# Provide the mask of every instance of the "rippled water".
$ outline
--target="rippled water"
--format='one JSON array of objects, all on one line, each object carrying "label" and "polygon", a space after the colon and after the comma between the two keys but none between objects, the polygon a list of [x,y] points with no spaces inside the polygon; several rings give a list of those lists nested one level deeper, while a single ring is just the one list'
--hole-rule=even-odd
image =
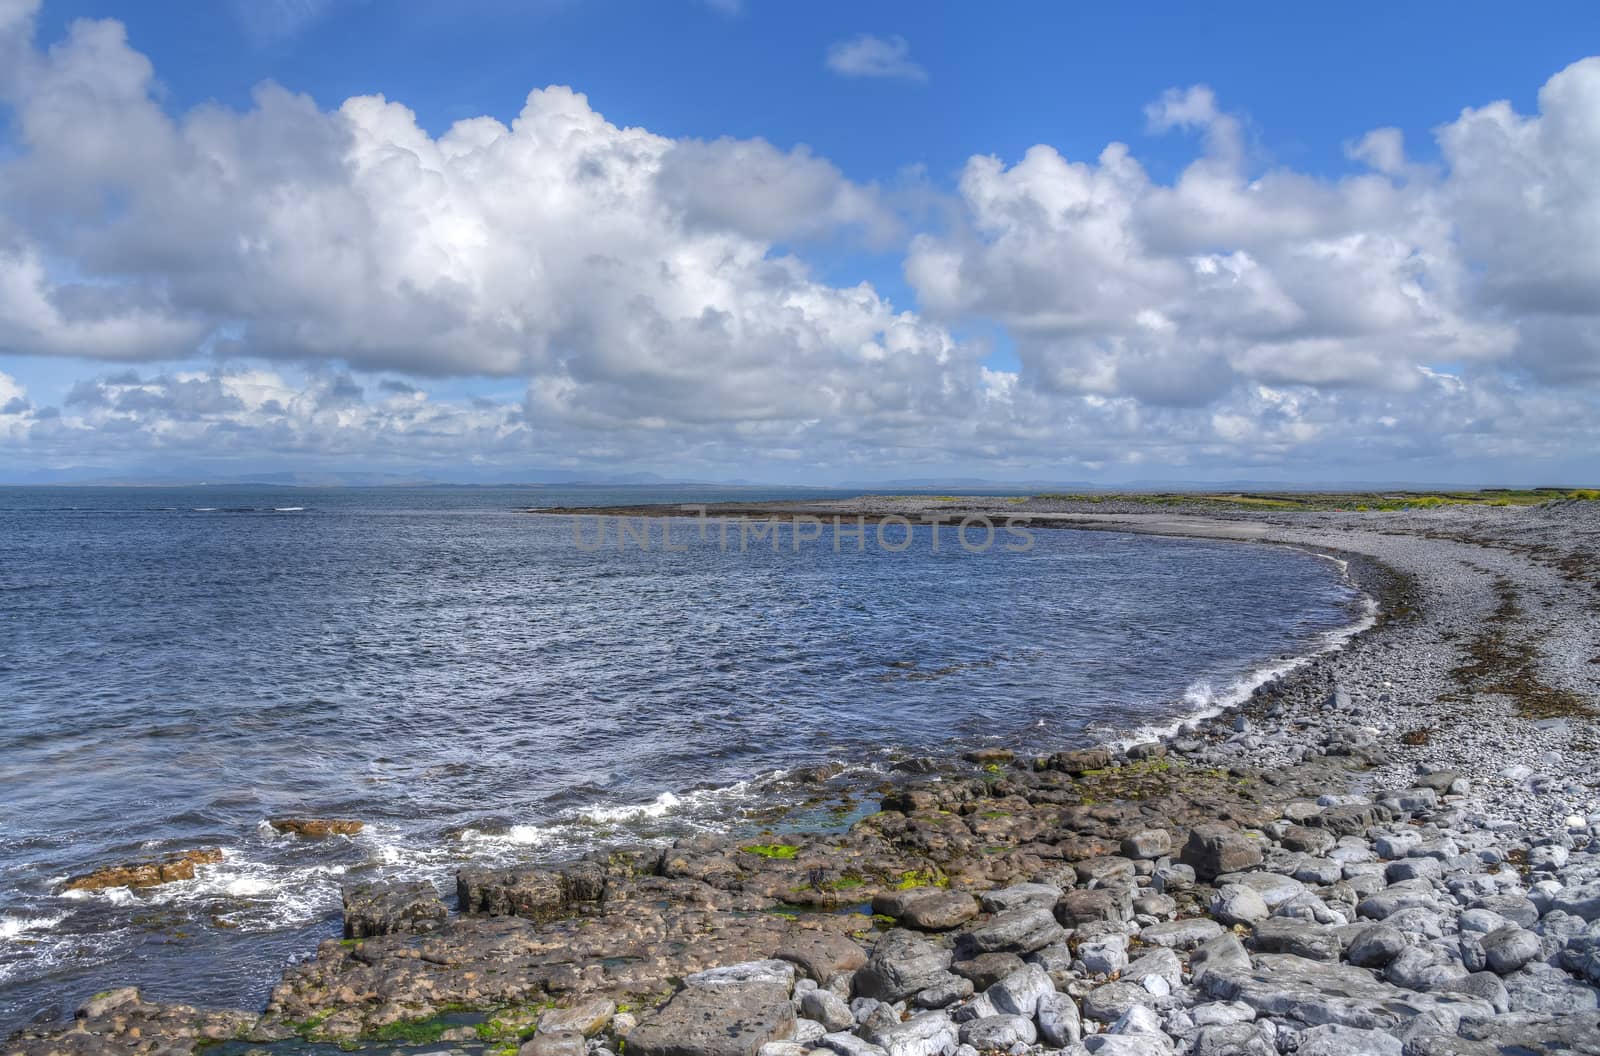
[{"label": "rippled water", "polygon": [[[1038,531],[1031,551],[966,553],[945,528],[937,551],[926,527],[902,554],[807,545],[800,553],[726,550],[686,529],[684,553],[578,549],[568,520],[515,512],[517,506],[726,498],[662,489],[616,492],[497,489],[32,489],[0,489],[0,1035],[36,1016],[64,1016],[88,992],[133,981],[154,995],[257,1007],[287,960],[338,929],[338,884],[345,873],[379,870],[444,879],[463,861],[556,858],[602,840],[736,826],[782,790],[783,769],[831,759],[866,767],[984,739],[1044,749],[1184,715],[1281,657],[1313,649],[1353,618],[1354,594],[1331,563],[1301,551],[1082,532]],[[63,877],[103,864],[201,845],[223,846],[227,859],[188,883],[70,898],[58,894]],[[311,842],[273,834],[263,819],[288,812],[357,817],[369,824],[360,836]]]}]

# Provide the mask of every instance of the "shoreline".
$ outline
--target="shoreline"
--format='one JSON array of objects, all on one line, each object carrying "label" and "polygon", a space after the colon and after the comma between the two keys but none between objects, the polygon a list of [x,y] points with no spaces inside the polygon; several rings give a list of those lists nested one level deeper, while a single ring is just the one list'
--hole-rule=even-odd
[{"label": "shoreline", "polygon": [[[1441,906],[1447,897],[1443,872],[1387,882],[1391,872],[1410,873],[1410,856],[1385,861],[1382,829],[1418,829],[1455,842],[1456,854],[1434,858],[1465,877],[1501,875],[1489,866],[1543,857],[1533,874],[1558,885],[1570,872],[1578,889],[1600,876],[1600,861],[1592,850],[1600,819],[1579,816],[1576,828],[1556,816],[1568,809],[1582,759],[1559,761],[1514,783],[1528,794],[1499,795],[1501,765],[1490,768],[1461,733],[1422,722],[1436,717],[1438,701],[1402,704],[1395,680],[1405,673],[1419,693],[1451,677],[1477,639],[1460,639],[1461,631],[1494,619],[1495,590],[1518,560],[1527,579],[1517,587],[1547,607],[1557,595],[1548,568],[1574,570],[1573,554],[1556,552],[1545,561],[1518,555],[1519,530],[1462,543],[1460,535],[1483,535],[1483,511],[1439,516],[1366,515],[1370,528],[1351,517],[1187,518],[1170,514],[1098,515],[1066,510],[1031,510],[1025,515],[1052,527],[1120,531],[1297,546],[1347,564],[1346,574],[1379,605],[1368,626],[1332,647],[1296,661],[1293,671],[1267,678],[1238,703],[1222,707],[1216,717],[1187,719],[1160,741],[1122,745],[1115,754],[1097,748],[1058,753],[1042,760],[1017,759],[1006,750],[978,747],[967,753],[967,764],[946,763],[933,774],[905,774],[884,795],[883,810],[840,834],[773,833],[773,843],[740,846],[736,840],[706,837],[684,840],[664,852],[618,849],[563,868],[462,871],[461,914],[449,914],[440,900],[421,890],[378,890],[346,899],[346,921],[372,937],[322,943],[315,960],[288,969],[265,1014],[183,1012],[123,995],[104,1009],[92,1001],[77,1023],[66,1029],[26,1032],[6,1044],[4,1053],[148,1052],[158,1038],[179,1051],[203,1038],[244,1037],[261,1043],[291,1036],[349,1042],[417,1040],[499,1052],[531,1035],[529,1056],[579,1056],[572,1050],[550,1051],[562,1031],[532,1027],[553,1008],[629,999],[638,1011],[609,1011],[588,1048],[609,1053],[626,1038],[629,1055],[654,1053],[652,1037],[670,1029],[676,1006],[704,1001],[695,985],[668,987],[697,971],[745,961],[765,961],[800,940],[832,948],[855,968],[837,968],[805,987],[790,979],[784,1001],[794,1015],[829,1003],[806,993],[840,985],[831,976],[873,971],[888,940],[887,921],[837,910],[862,909],[910,926],[921,957],[960,953],[1014,909],[979,901],[1018,884],[1056,883],[1050,941],[1023,950],[1038,934],[998,945],[992,952],[1033,958],[1071,936],[1073,943],[1043,966],[1058,995],[1071,998],[1079,1024],[1076,1038],[1049,1048],[1086,1047],[1120,1053],[1136,1038],[1162,1052],[1191,1049],[1203,1032],[1226,1026],[1251,1045],[1341,1022],[1349,1030],[1359,1014],[1312,1024],[1277,1011],[1261,990],[1272,982],[1256,979],[1281,956],[1326,966],[1328,960],[1279,952],[1279,947],[1325,953],[1333,940],[1338,970],[1373,974],[1372,987],[1386,987],[1436,1012],[1433,1034],[1454,1036],[1465,1020],[1472,1031],[1487,1006],[1490,1020],[1529,1012],[1512,1007],[1534,990],[1559,990],[1575,1008],[1542,1010],[1545,1019],[1571,1019],[1577,1028],[1588,1022],[1581,987],[1594,994],[1584,975],[1588,945],[1578,951],[1576,970],[1559,965],[1584,930],[1578,927],[1550,952],[1540,946],[1543,972],[1533,956],[1502,976],[1499,992],[1471,968],[1472,944],[1461,938],[1463,914],[1406,905],[1435,914],[1407,945],[1430,961],[1412,974],[1441,985],[1430,989],[1410,988],[1384,965],[1378,971],[1345,962],[1359,922],[1385,919],[1359,913],[1360,907],[1397,884],[1425,881]],[[1172,996],[1215,997],[1195,979],[1192,951],[1181,949],[1176,972],[1162,958],[1163,980],[1136,996],[1120,978],[1123,969],[1169,948],[1144,941],[1174,921],[1227,918],[1211,878],[1159,878],[1189,859],[1186,841],[1220,819],[1234,829],[1218,837],[1220,846],[1251,832],[1266,850],[1245,876],[1280,877],[1279,888],[1298,883],[1300,890],[1271,908],[1275,910],[1307,895],[1336,917],[1348,886],[1353,896],[1344,925],[1315,920],[1321,913],[1308,904],[1305,914],[1256,918],[1243,931],[1253,948],[1232,969],[1238,992],[1225,1002],[1251,1005],[1252,1015],[1226,1024],[1183,1024],[1188,1011]],[[1490,763],[1542,758],[1554,749],[1592,744],[1593,714],[1558,716],[1565,725],[1515,718],[1537,734],[1521,731],[1522,745],[1508,735]],[[898,1030],[881,1017],[875,1025],[859,1021],[847,1029],[797,1042],[793,1027],[777,1026],[764,1041],[801,1047],[764,1056],[797,1056],[809,1049],[855,1056],[857,1043],[897,1052],[896,1044],[879,1044]],[[1310,880],[1298,880],[1296,870],[1272,873],[1274,859],[1302,843],[1330,851],[1349,846],[1351,859],[1361,858],[1353,845],[1364,840],[1369,861],[1351,860]],[[1564,655],[1555,662],[1535,651],[1531,671],[1582,702],[1594,703],[1593,683],[1578,686]],[[929,1007],[918,992],[904,1023],[945,1016],[959,1044],[970,1039],[952,1014],[984,1000],[982,993]],[[1587,614],[1592,583],[1581,569],[1559,602],[1581,619]],[[1470,691],[1454,708],[1480,710],[1476,725],[1507,709],[1494,693],[1481,696]],[[679,925],[708,936],[700,949],[672,951],[661,937]],[[492,988],[462,977],[510,960],[514,980]],[[1129,857],[1129,841],[1159,830],[1167,836],[1164,854]],[[950,973],[948,960],[942,974],[969,984],[941,980],[952,992],[991,989],[1003,981]],[[861,503],[875,502],[880,516],[904,516],[876,497],[829,505],[832,511],[858,516]],[[1535,618],[1524,609],[1508,621],[1507,636],[1521,645]],[[1471,578],[1476,588],[1460,604],[1448,589],[1452,576]],[[1128,1000],[1127,1008],[1103,1010],[1096,996],[1109,987]],[[1576,557],[1592,553],[1593,517],[1577,516],[1586,534]],[[1560,901],[1560,888],[1536,892],[1531,879],[1522,901],[1538,906],[1527,894],[1540,893],[1552,906]],[[1580,625],[1573,633],[1591,636],[1574,644],[1600,660],[1593,633]],[[627,508],[626,516],[680,516],[681,510]],[[659,1042],[662,1056],[684,1056],[682,1037]],[[1301,989],[1326,997],[1332,984],[1301,977]],[[1489,838],[1506,845],[1497,864],[1479,860],[1490,848]],[[1337,799],[1353,794],[1368,802],[1316,804],[1332,788]],[[1565,837],[1564,853],[1534,854],[1557,836]],[[434,1022],[440,1018],[481,1015],[478,1026]],[[1468,951],[1452,968],[1443,938]],[[1549,944],[1547,937],[1522,926],[1521,916],[1506,916],[1537,943]],[[840,1001],[867,998],[846,978]],[[1084,943],[1114,949],[1105,957],[1083,957]],[[1267,939],[1290,924],[1317,932]],[[1356,816],[1359,832],[1347,820],[1325,827],[1317,819],[1331,817]],[[1373,990],[1369,1004],[1382,1009],[1394,996]],[[708,1041],[694,1056],[729,1056]],[[1379,1032],[1398,1025],[1367,1009]],[[1033,1012],[1035,1042],[1044,1024],[1036,999]],[[713,1006],[739,1007],[730,989]],[[1423,729],[1435,730],[1416,745],[1404,739]],[[1464,979],[1473,979],[1468,991],[1441,988]],[[815,515],[792,504],[781,508],[788,515]],[[742,509],[742,513],[767,516],[770,505]],[[1551,793],[1536,791],[1537,777],[1547,777]],[[666,1006],[652,1017],[644,1007],[654,1000]],[[1509,816],[1490,821],[1491,804]],[[1526,921],[1536,929],[1551,910]],[[1034,919],[1036,931],[1050,931],[1042,919]],[[1518,974],[1538,976],[1522,987]],[[1421,1016],[1403,1017],[1409,1030]],[[1071,1019],[1065,1009],[1053,1006],[1055,1015]],[[481,1023],[502,1023],[486,1032]],[[1365,550],[1337,544],[1359,542]],[[1522,522],[1540,515],[1517,514]]]}]

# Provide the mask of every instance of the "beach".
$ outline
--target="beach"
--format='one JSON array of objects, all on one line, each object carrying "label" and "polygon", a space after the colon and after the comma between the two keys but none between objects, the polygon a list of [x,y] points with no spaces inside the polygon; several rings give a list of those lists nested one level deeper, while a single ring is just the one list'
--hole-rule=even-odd
[{"label": "beach", "polygon": [[[547,868],[464,868],[447,896],[427,884],[360,881],[345,890],[345,932],[286,970],[264,1009],[210,1010],[204,993],[179,1006],[118,989],[95,996],[71,1023],[31,1027],[5,1043],[5,1054],[189,1052],[207,1044],[253,1047],[299,1041],[545,1056],[802,1056],[923,1056],[1043,1050],[1119,1054],[1593,1052],[1600,1034],[1600,743],[1600,511],[1594,502],[1309,513],[1149,506],[1111,500],[878,497],[711,507],[712,518],[990,521],[1034,530],[1135,532],[1306,550],[1339,563],[1372,602],[1370,615],[1316,654],[1287,659],[1244,696],[1164,729],[1134,730],[1102,746],[1038,753],[977,740],[949,757],[907,760],[852,793],[880,807],[846,828],[774,825],[756,837],[696,835],[665,845],[617,845]],[[850,783],[848,773],[797,774],[792,805]],[[584,510],[585,517],[685,517],[675,506]]]}]

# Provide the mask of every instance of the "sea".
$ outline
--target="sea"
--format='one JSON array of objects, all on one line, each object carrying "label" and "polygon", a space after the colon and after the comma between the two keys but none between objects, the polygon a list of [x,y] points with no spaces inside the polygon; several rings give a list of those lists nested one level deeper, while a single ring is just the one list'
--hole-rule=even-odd
[{"label": "sea", "polygon": [[[688,518],[633,529],[531,512],[530,508],[837,497],[817,490],[594,486],[322,488],[315,487],[0,487],[0,1033],[66,1016],[92,992],[136,984],[151,998],[258,1009],[285,966],[340,930],[340,884],[379,875],[433,880],[448,897],[462,865],[555,862],[607,844],[762,829],[794,801],[797,771],[834,763],[838,784],[866,788],[908,766],[982,744],[1041,752],[1157,730],[1240,699],[1264,678],[1336,643],[1361,621],[1367,604],[1336,561],[1292,548],[1053,529],[994,538],[933,525],[796,541],[791,530],[749,539]],[[221,847],[225,857],[190,880],[149,889],[64,893],[65,878],[105,865],[201,847]],[[360,834],[315,840],[277,833],[266,820],[287,815],[361,819]],[[843,827],[876,804],[846,797],[807,823]]]}]

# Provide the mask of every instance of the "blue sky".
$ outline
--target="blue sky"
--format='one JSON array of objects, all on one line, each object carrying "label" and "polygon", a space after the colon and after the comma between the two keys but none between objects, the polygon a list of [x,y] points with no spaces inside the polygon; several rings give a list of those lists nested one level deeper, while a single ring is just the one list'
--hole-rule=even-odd
[{"label": "blue sky", "polygon": [[[1539,217],[1502,216],[1520,195],[1509,174],[1571,172],[1591,143],[1534,135],[1543,154],[1484,176],[1497,133],[1464,117],[1499,100],[1538,133],[1541,88],[1599,48],[1600,8],[1576,3],[1543,5],[1509,31],[1503,4],[1204,5],[635,3],[68,3],[8,1],[33,24],[12,30],[34,57],[9,91],[11,123],[0,164],[0,224],[46,272],[41,302],[72,306],[111,287],[127,302],[160,302],[171,343],[145,332],[127,349],[55,343],[23,309],[0,300],[0,370],[34,408],[80,422],[68,443],[58,424],[12,430],[0,466],[59,472],[192,461],[247,425],[184,410],[185,429],[150,426],[115,405],[131,384],[166,386],[176,373],[269,369],[306,394],[346,373],[372,392],[384,376],[422,383],[441,413],[484,397],[534,420],[526,446],[490,444],[484,473],[550,464],[649,469],[700,476],[853,479],[880,465],[887,476],[1101,477],[1314,474],[1337,450],[1336,478],[1471,479],[1590,468],[1578,437],[1533,434],[1523,423],[1593,409],[1594,317],[1546,310],[1529,285],[1583,286],[1591,274],[1550,259],[1594,215],[1594,196],[1552,185]],[[724,416],[649,405],[665,377],[686,377],[701,352],[683,336],[681,363],[582,314],[493,364],[474,357],[486,331],[425,350],[389,344],[350,356],[336,343],[362,324],[346,318],[305,344],[238,303],[288,303],[269,275],[255,299],[183,293],[184,276],[225,248],[197,244],[132,252],[137,224],[42,191],[40,172],[110,133],[87,120],[71,143],[40,125],[73,75],[63,49],[79,19],[123,25],[118,57],[145,56],[154,74],[116,106],[152,105],[178,130],[200,109],[220,103],[244,140],[297,157],[298,142],[271,141],[248,121],[263,81],[309,96],[334,136],[349,133],[345,99],[379,94],[408,108],[428,138],[481,114],[511,127],[534,88],[570,85],[610,127],[647,130],[673,167],[702,141],[688,192],[637,206],[701,248],[713,227],[765,261],[792,261],[805,270],[808,297],[870,283],[876,321],[808,318],[796,345],[808,356],[896,311],[915,314],[917,363],[938,362],[948,376],[903,373],[870,353],[871,375],[831,377],[793,414],[743,381]],[[387,455],[386,443],[317,445],[312,424],[274,454],[229,455],[239,463],[438,467],[471,447],[429,448],[433,423]],[[1125,143],[1144,175],[1124,204],[1091,197],[1032,229],[1029,218],[1083,190],[1054,159],[1111,177],[1096,159],[1110,142]],[[126,152],[93,193],[170,217],[149,187],[185,163],[102,142],[94,149]],[[520,316],[580,273],[540,248],[530,273],[552,289],[498,291],[478,321]],[[1340,283],[1387,267],[1392,284],[1363,287],[1370,318],[1331,318]],[[748,335],[771,289],[682,311],[680,323],[711,307]],[[1259,295],[1219,322],[1216,297],[1178,275],[1217,275]],[[1351,148],[1374,129],[1399,130],[1405,159],[1386,169]],[[900,66],[865,71],[828,58],[867,39]],[[564,215],[505,232],[506,253],[584,220]],[[958,387],[971,428],[957,444],[931,434]],[[1339,257],[1357,242],[1377,256],[1322,277],[1302,274],[1305,260]],[[1450,450],[1429,438],[1443,413],[1457,415],[1462,436],[1497,440]],[[1537,234],[1544,223],[1556,234],[1499,257],[1496,226]],[[627,403],[629,415],[607,425],[581,411],[585,400]],[[621,241],[675,259],[670,231]],[[775,147],[762,174],[738,151],[753,140]],[[793,177],[808,189],[759,200],[762,183]],[[102,391],[105,416],[72,416],[89,390]],[[1582,113],[1591,77],[1572,74],[1569,106]],[[1114,418],[1140,443],[1095,443]],[[1355,192],[1347,183],[1378,168],[1388,188]],[[750,207],[730,220],[711,199],[738,195]],[[401,287],[425,290],[445,277],[408,271]],[[802,352],[774,343],[764,355],[798,366]],[[1277,332],[1238,322],[1248,312],[1271,314]],[[638,394],[628,390],[629,356],[644,364]],[[1200,189],[1207,165],[1227,168],[1225,181]],[[985,434],[999,399],[1010,429]],[[148,434],[136,457],[118,453],[127,436]],[[1439,130],[1460,125],[1454,148],[1441,149]],[[781,393],[797,384],[780,370],[767,380]],[[270,237],[241,228],[233,246]],[[821,420],[833,441],[803,438]],[[779,224],[786,209],[820,218]],[[1245,214],[1269,196],[1260,225]],[[305,123],[281,135],[319,136]]]}]

